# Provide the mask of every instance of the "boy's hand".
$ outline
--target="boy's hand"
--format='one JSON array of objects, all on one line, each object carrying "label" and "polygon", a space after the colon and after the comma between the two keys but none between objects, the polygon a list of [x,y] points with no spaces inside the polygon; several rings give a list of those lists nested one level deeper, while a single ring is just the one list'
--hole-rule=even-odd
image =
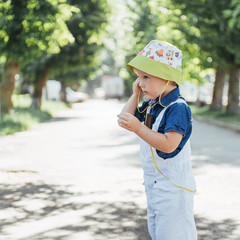
[{"label": "boy's hand", "polygon": [[118,118],[118,121],[119,126],[120,126],[130,131],[137,133],[140,129],[142,126],[141,122],[134,116],[132,114],[125,112],[118,115],[119,120]]},{"label": "boy's hand", "polygon": [[[137,96],[138,96],[139,91],[141,91],[141,88],[139,86],[139,78],[137,78],[133,83],[133,94]],[[142,95],[142,91],[140,94],[140,98]]]}]

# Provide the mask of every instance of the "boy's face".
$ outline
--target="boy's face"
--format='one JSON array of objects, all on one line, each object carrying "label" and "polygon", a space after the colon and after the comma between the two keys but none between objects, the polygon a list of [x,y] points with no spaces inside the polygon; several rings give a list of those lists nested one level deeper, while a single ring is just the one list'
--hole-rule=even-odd
[{"label": "boy's face", "polygon": [[138,69],[134,69],[134,71],[138,77],[139,81],[139,86],[148,99],[154,99],[158,97],[162,92],[167,83],[167,80],[162,79],[151,75],[144,72]]}]

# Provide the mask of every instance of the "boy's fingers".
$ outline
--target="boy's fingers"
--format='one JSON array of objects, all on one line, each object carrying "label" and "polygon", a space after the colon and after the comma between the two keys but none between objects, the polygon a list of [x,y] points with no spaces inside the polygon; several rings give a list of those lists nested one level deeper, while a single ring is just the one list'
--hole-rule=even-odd
[{"label": "boy's fingers", "polygon": [[118,125],[124,128],[128,127],[127,126],[127,123],[124,121],[118,120]]},{"label": "boy's fingers", "polygon": [[118,121],[118,123],[122,124],[126,124],[126,120],[119,118]]},{"label": "boy's fingers", "polygon": [[118,116],[121,120],[122,119],[128,120],[129,118],[129,114],[127,113],[121,113],[123,114],[119,114]]},{"label": "boy's fingers", "polygon": [[134,115],[131,114],[126,112],[122,114],[124,115],[124,116],[128,118],[129,118]]}]

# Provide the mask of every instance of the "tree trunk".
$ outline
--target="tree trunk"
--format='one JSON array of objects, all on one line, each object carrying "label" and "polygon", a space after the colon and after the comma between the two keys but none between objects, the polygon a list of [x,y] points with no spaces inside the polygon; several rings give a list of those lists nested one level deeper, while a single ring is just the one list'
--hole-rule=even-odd
[{"label": "tree trunk", "polygon": [[67,103],[67,99],[66,86],[64,83],[61,83],[61,88],[60,97],[61,101]]},{"label": "tree trunk", "polygon": [[9,113],[13,106],[11,98],[15,87],[15,75],[16,75],[20,68],[18,63],[14,61],[10,61],[8,60],[5,65],[4,68],[1,81],[0,82],[0,114],[4,114]]},{"label": "tree trunk", "polygon": [[40,109],[41,108],[42,92],[43,89],[45,85],[49,75],[49,71],[45,71],[44,73],[37,73],[37,78],[34,85],[34,91],[32,97],[32,102],[31,107],[36,109]]},{"label": "tree trunk", "polygon": [[240,70],[240,66],[235,65],[230,69],[229,86],[228,95],[228,99],[227,112],[229,113],[240,114],[239,101],[239,84]]},{"label": "tree trunk", "polygon": [[222,104],[223,98],[223,92],[226,76],[228,70],[227,69],[223,69],[223,70],[218,68],[217,70],[216,68],[216,73],[214,86],[212,102],[210,106],[210,109],[213,110],[222,110],[223,106],[223,102]]},{"label": "tree trunk", "polygon": [[200,100],[200,85],[197,85],[197,95],[196,106],[199,107],[203,107],[202,100],[201,98]]}]

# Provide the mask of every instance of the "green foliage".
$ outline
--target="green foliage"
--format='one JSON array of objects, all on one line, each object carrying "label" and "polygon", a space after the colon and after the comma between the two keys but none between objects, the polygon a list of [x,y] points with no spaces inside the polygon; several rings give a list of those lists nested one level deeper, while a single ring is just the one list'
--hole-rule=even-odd
[{"label": "green foliage", "polygon": [[233,29],[235,28],[240,29],[240,0],[232,0],[231,3],[230,8],[225,10],[224,11],[224,17],[228,19],[229,21],[228,23],[230,28]]},{"label": "green foliage", "polygon": [[17,107],[19,108],[14,108],[11,113],[4,116],[0,123],[0,135],[6,135],[11,134],[15,132],[26,130],[30,128],[33,124],[39,123],[47,120],[51,118],[51,115],[47,112],[43,112],[39,110],[36,110],[28,108],[21,108]]},{"label": "green foliage", "polygon": [[71,34],[74,40],[73,42],[61,47],[59,53],[55,54],[47,54],[38,59],[36,59],[23,70],[24,76],[28,81],[32,78],[35,82],[40,72],[50,71],[51,77],[60,81],[65,84],[71,84],[72,81],[80,81],[84,79],[88,79],[89,74],[93,71],[93,65],[97,65],[96,59],[98,50],[101,46],[101,38],[100,36],[101,32],[104,28],[106,21],[106,10],[104,9],[106,0],[98,1],[91,0],[93,1],[68,1],[68,4],[74,8],[71,18],[68,19],[65,24],[68,30]]},{"label": "green foliage", "polygon": [[164,41],[170,42],[177,47],[182,50],[183,54],[182,68],[184,81],[190,81],[196,84],[200,84],[204,83],[206,74],[203,70],[207,68],[212,67],[206,60],[208,56],[202,52],[197,44],[192,41],[187,39],[185,35],[188,33],[196,35],[199,33],[198,29],[188,22],[186,17],[176,4],[175,4],[170,1],[162,0],[156,1],[151,1],[152,12],[157,20],[157,39]]},{"label": "green foliage", "polygon": [[129,5],[128,3],[128,6],[132,13],[130,19],[133,23],[133,41],[132,41],[134,48],[133,46],[131,50],[129,53],[126,58],[127,60],[128,61],[138,54],[147,43],[156,38],[157,28],[158,24],[154,14],[153,15],[152,10],[150,5],[150,1],[144,0],[145,1],[140,0],[136,0],[134,5]]},{"label": "green foliage", "polygon": [[[40,58],[43,54],[60,51],[58,47],[70,41],[68,34],[64,35],[65,40],[60,36],[63,32],[62,24],[57,24],[57,22],[61,22],[61,16],[59,16],[60,8],[64,2],[63,0],[58,0],[54,1],[46,0],[39,1],[33,0],[25,0],[17,1],[19,0],[5,1],[0,4],[0,37],[0,51],[2,55],[23,65],[24,65],[36,58]],[[69,9],[65,9],[66,13]]]},{"label": "green foliage", "polygon": [[119,0],[115,1],[108,1],[108,8],[112,10],[108,14],[108,22],[106,27],[106,31],[103,32],[102,37],[104,39],[102,48],[99,54],[101,61],[101,65],[98,71],[98,75],[118,75],[125,62],[124,59],[128,48],[132,45],[131,41],[132,37],[132,22],[130,22],[129,17],[131,14],[126,7],[124,2]]},{"label": "green foliage", "polygon": [[19,65],[22,70],[24,81],[34,82],[34,93],[33,95],[36,107],[40,105],[41,92],[50,70],[56,76],[65,74],[70,71],[74,71],[78,68],[90,69],[92,64],[96,64],[96,55],[101,43],[100,33],[106,21],[106,8],[107,0],[90,0],[86,1],[62,0],[44,0],[40,1],[34,0],[10,0],[12,1],[4,0],[0,5],[0,37],[0,48],[1,56],[0,60],[3,64],[8,62],[10,66],[14,64],[15,68],[9,69],[5,68],[4,77],[0,78],[1,84],[1,90],[8,89],[8,94],[2,102],[6,104],[1,108],[5,112],[9,112],[12,106],[10,99],[14,88],[14,75],[19,71]]},{"label": "green foliage", "polygon": [[67,109],[68,106],[65,104],[60,102],[46,101],[43,102],[43,105],[41,110],[30,108],[31,100],[29,95],[14,95],[13,97],[14,107],[11,112],[11,113],[0,117],[0,135],[8,135],[17,132],[26,130],[30,128],[35,124],[43,122],[49,120],[53,115],[62,110]]},{"label": "green foliage", "polygon": [[[201,51],[200,47],[194,42],[187,39],[186,38],[184,30],[194,35],[199,33],[199,30],[187,21],[186,17],[171,1],[163,0],[153,0],[151,1],[135,1],[135,4],[128,3],[129,8],[133,13],[130,19],[133,23],[134,30],[133,33],[134,34],[132,48],[126,56],[126,62],[133,58],[150,40],[157,39],[169,42],[180,48],[183,52],[183,79],[197,84],[201,84],[205,82],[205,76],[210,73],[207,69],[213,67],[212,60],[207,53]],[[131,77],[127,76],[127,83],[130,88],[135,77],[131,72]]]},{"label": "green foliage", "polygon": [[[217,68],[217,67],[226,68],[230,64],[239,64],[240,46],[239,47],[240,32],[229,28],[228,22],[223,16],[224,10],[230,6],[229,0],[222,0],[217,2],[213,0],[205,0],[200,2],[197,0],[182,0],[184,1],[176,0],[172,0],[173,3],[177,4],[181,11],[178,15],[179,19],[183,18],[186,19],[187,25],[181,25],[182,21],[179,21],[179,24],[176,25],[180,31],[184,33],[184,35],[188,42],[197,44],[203,54],[204,58],[200,58],[201,62],[205,65],[210,58],[212,67]],[[186,26],[191,26],[190,28]]]},{"label": "green foliage", "polygon": [[30,100],[29,96],[14,96],[14,107],[10,113],[6,115],[2,116],[0,123],[0,135],[7,135],[12,134],[15,132],[21,131],[29,129],[32,125],[45,121],[51,118],[52,117],[50,113],[48,112],[29,108],[30,104]]},{"label": "green foliage", "polygon": [[228,5],[228,9],[224,10],[223,13],[224,21],[227,21],[228,27],[228,33],[226,37],[228,37],[228,42],[226,42],[227,49],[231,54],[233,57],[231,63],[238,64],[239,66],[240,62],[240,48],[239,44],[240,34],[240,0],[232,0],[230,4]]},{"label": "green foliage", "polygon": [[211,110],[210,111],[209,106],[207,106],[200,108],[196,106],[192,105],[191,108],[191,109],[193,116],[198,116],[206,118],[206,119],[215,120],[229,124],[240,124],[240,117],[238,114],[228,113],[226,111],[222,110]]},{"label": "green foliage", "polygon": [[[133,2],[127,2],[127,6],[130,12],[129,20],[132,24],[133,28],[132,35],[133,33],[131,44],[131,49],[127,49],[128,51],[125,57],[125,62],[128,62],[138,54],[147,43],[156,38],[157,28],[157,21],[156,17],[153,13],[150,3],[152,1],[144,0],[137,0]],[[128,76],[125,71],[124,71],[126,87],[126,93],[129,95],[132,89],[132,84],[136,77],[130,70]]]},{"label": "green foliage", "polygon": [[96,70],[98,64],[96,59],[98,56],[98,52],[101,47],[101,33],[104,29],[106,21],[106,14],[107,12],[105,8],[106,1],[95,1],[90,1],[70,1],[70,3],[80,10],[74,14],[66,23],[69,30],[72,34],[75,40],[75,44],[67,45],[62,48],[59,54],[53,56],[50,65],[48,65],[51,69],[52,75],[54,75],[54,78],[65,84],[70,85],[75,82],[83,80],[90,79],[90,75]]}]

